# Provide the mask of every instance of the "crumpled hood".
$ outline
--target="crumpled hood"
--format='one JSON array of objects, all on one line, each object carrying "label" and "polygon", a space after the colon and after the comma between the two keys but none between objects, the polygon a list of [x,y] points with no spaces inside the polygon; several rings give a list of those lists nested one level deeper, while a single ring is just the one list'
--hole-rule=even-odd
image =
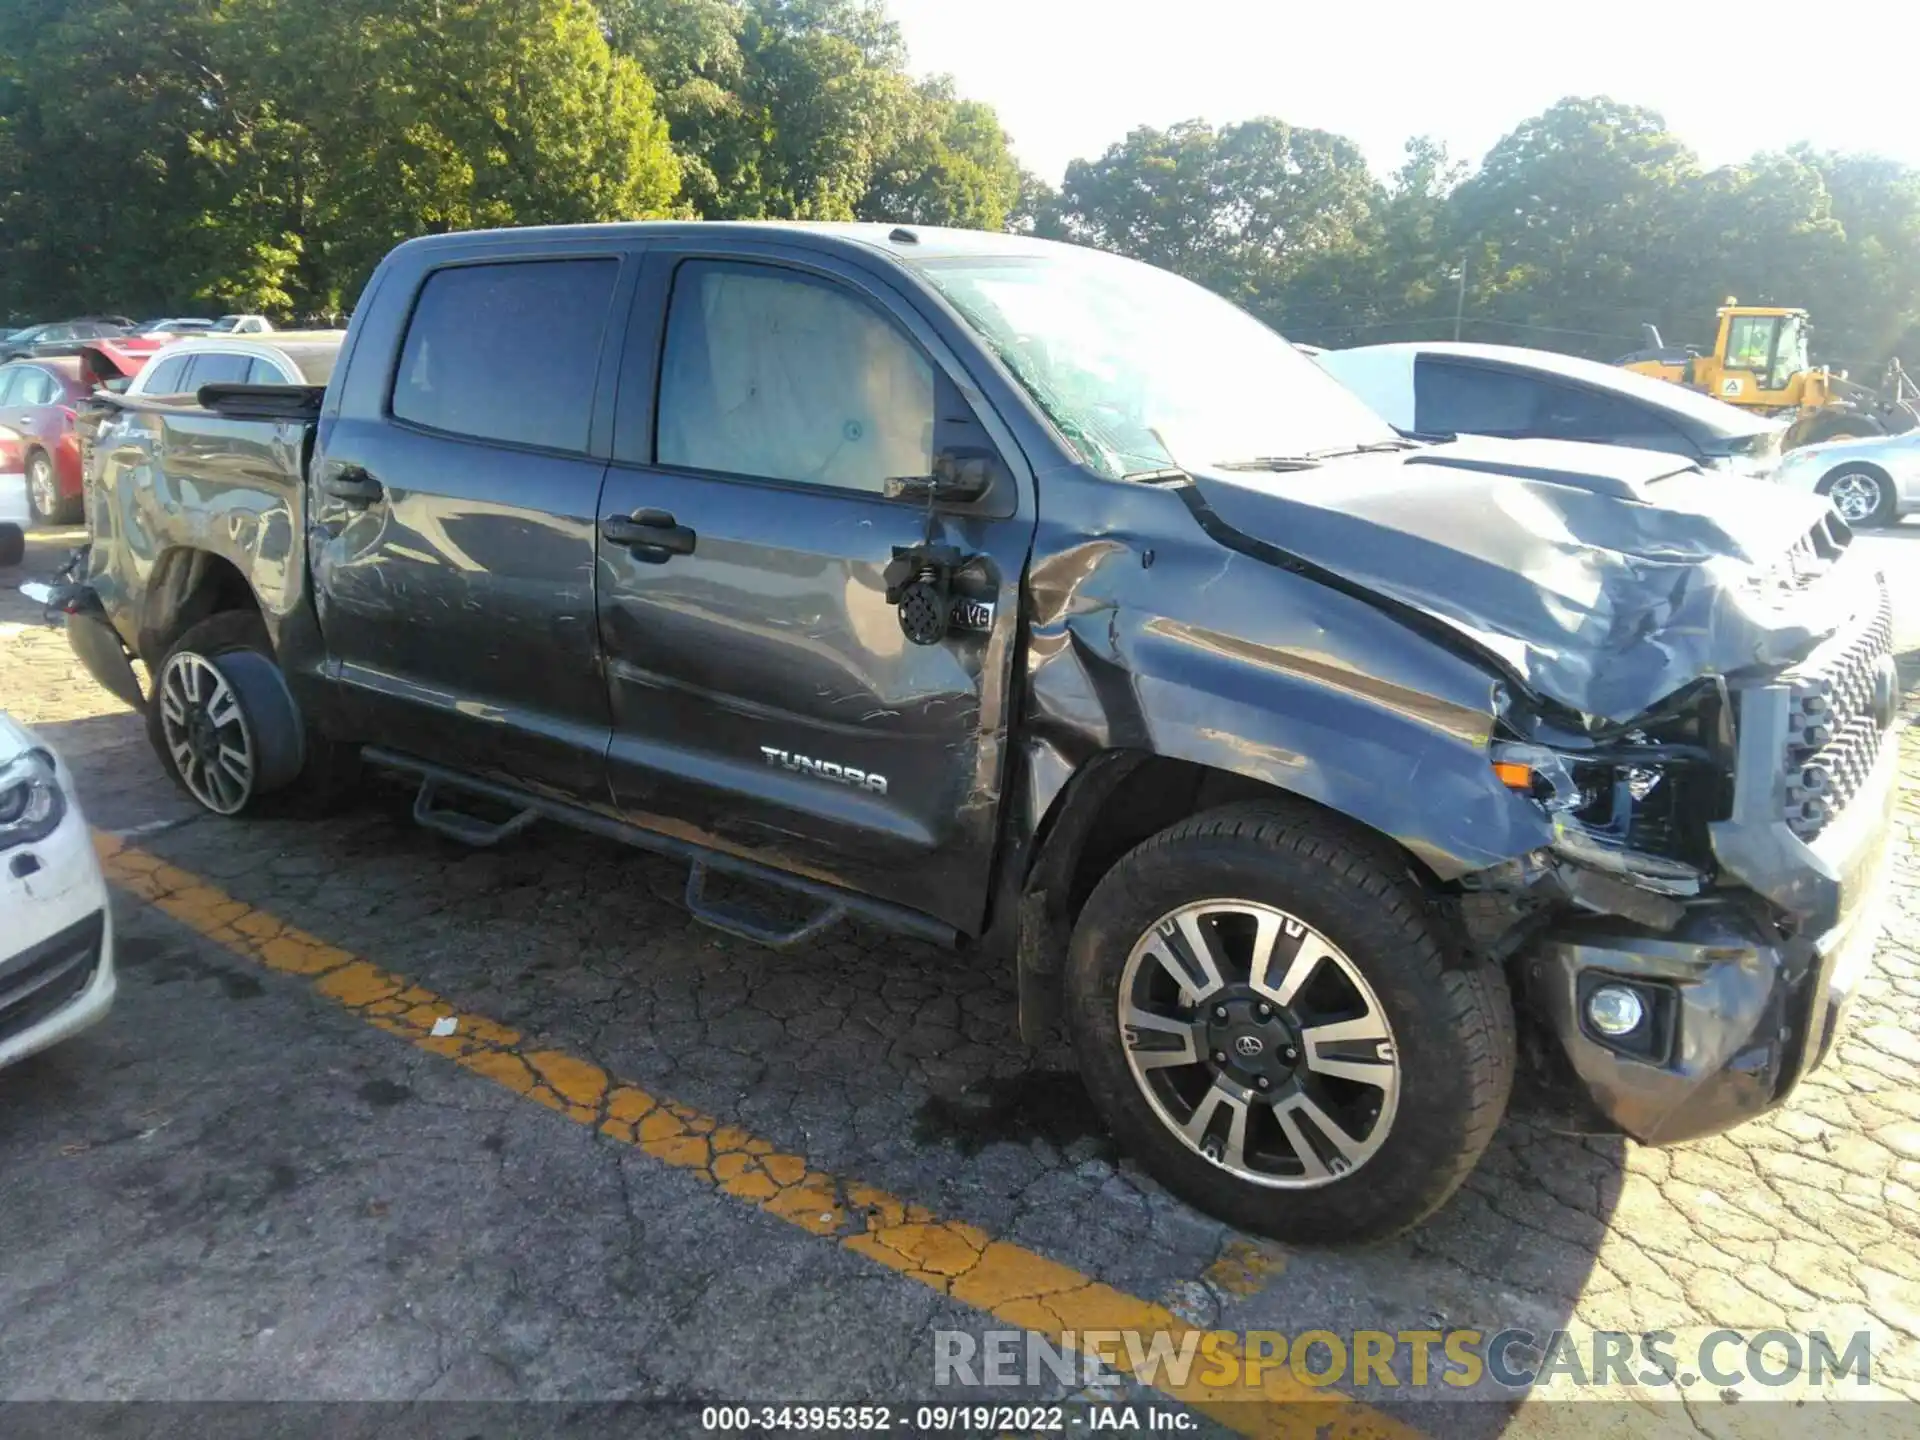
[{"label": "crumpled hood", "polygon": [[1558,442],[1464,439],[1418,450],[1351,457],[1304,472],[1195,472],[1195,488],[1216,522],[1444,622],[1502,661],[1532,690],[1595,719],[1627,722],[1696,677],[1798,660],[1845,617],[1847,601],[1824,579],[1802,589],[1780,567],[1826,517],[1825,502],[1771,484],[1697,470],[1675,456],[1623,448]]}]

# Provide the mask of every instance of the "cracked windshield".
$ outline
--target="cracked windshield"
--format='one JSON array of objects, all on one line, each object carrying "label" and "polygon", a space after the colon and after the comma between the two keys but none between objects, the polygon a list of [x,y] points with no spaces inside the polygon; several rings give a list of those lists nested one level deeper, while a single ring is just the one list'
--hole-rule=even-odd
[{"label": "cracked windshield", "polygon": [[1311,1437],[1315,1440],[1920,1440],[1920,213],[1911,1],[1608,10],[1146,0],[0,0],[0,1440],[618,1440],[710,1435]]},{"label": "cracked windshield", "polygon": [[1040,260],[991,264],[929,263],[924,273],[1025,385],[1089,467],[1109,476],[1271,457],[1309,458],[1328,450],[1394,441],[1393,429],[1276,333],[1205,289],[1153,268],[1076,252]]}]

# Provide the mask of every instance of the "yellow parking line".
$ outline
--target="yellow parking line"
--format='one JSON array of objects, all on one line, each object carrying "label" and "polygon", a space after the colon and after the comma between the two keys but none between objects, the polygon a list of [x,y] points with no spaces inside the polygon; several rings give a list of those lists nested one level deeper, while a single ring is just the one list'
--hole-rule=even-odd
[{"label": "yellow parking line", "polygon": [[[1007,1322],[1063,1343],[1065,1332],[1114,1331],[1167,1332],[1177,1340],[1193,1328],[1164,1308],[1110,1287],[1044,1257],[869,1186],[823,1173],[736,1127],[612,1077],[598,1066],[559,1050],[526,1050],[517,1031],[458,1009],[429,991],[256,909],[190,873],[104,833],[95,835],[107,879],[232,953],[276,971],[309,979],[314,990],[376,1026],[678,1169],[733,1197]],[[1420,1432],[1334,1390],[1307,1385],[1282,1369],[1265,1370],[1258,1389],[1204,1387],[1197,1364],[1182,1385],[1162,1372],[1156,1388],[1245,1435],[1333,1440],[1417,1440]],[[1275,1273],[1275,1262],[1251,1247],[1231,1249],[1219,1280]],[[455,1019],[453,1034],[433,1035],[436,1021]],[[1109,1359],[1126,1369],[1125,1350]]]}]

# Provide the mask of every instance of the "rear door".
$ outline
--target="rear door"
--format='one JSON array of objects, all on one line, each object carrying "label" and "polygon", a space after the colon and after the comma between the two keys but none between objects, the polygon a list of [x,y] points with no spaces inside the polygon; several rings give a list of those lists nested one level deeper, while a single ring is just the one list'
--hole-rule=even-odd
[{"label": "rear door", "polygon": [[604,804],[608,699],[598,662],[594,605],[595,523],[611,422],[598,400],[615,306],[630,293],[630,259],[617,248],[557,247],[506,254],[482,241],[470,251],[448,246],[418,254],[382,279],[380,317],[359,337],[337,415],[325,426],[312,467],[310,548],[317,608],[328,658],[365,739],[523,786]]},{"label": "rear door", "polygon": [[[608,758],[615,803],[628,819],[929,913],[966,932],[981,923],[1006,757],[1006,727],[1022,578],[1035,522],[1030,483],[1006,433],[972,401],[964,367],[900,288],[834,256],[769,242],[747,254],[665,246],[650,252],[628,334],[615,453],[600,507],[599,620],[615,729]],[[968,561],[976,604],[935,644],[910,643],[885,587],[895,552],[931,541]],[[939,512],[883,494],[888,477],[927,474],[940,450],[995,451],[1008,470],[985,499]]]}]

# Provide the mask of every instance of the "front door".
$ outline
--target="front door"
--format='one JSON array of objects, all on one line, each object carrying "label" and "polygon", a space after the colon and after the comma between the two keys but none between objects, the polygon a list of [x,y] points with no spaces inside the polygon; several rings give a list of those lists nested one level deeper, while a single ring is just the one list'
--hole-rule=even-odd
[{"label": "front door", "polygon": [[[959,362],[896,290],[832,259],[764,247],[750,261],[690,251],[650,253],[630,324],[614,453],[600,507],[599,618],[614,724],[609,766],[615,804],[631,821],[902,904],[970,932],[982,922],[1001,789],[1020,590],[1035,520],[1030,489],[1009,443],[961,398]],[[973,605],[956,606],[956,625],[930,643],[911,642],[885,591],[895,553],[930,540],[966,560]],[[992,448],[1007,468],[983,500],[943,510],[885,496],[887,478],[930,473],[938,451]]]},{"label": "front door", "polygon": [[315,595],[327,655],[360,738],[536,790],[604,803],[608,704],[598,662],[594,612],[595,519],[606,454],[593,437],[598,380],[625,259],[617,253],[543,254],[533,258],[463,261],[385,279],[418,289],[410,307],[394,296],[391,311],[408,316],[404,335],[367,335],[361,349],[397,348],[390,384],[372,385],[352,371],[340,414],[325,430],[310,485]]}]

